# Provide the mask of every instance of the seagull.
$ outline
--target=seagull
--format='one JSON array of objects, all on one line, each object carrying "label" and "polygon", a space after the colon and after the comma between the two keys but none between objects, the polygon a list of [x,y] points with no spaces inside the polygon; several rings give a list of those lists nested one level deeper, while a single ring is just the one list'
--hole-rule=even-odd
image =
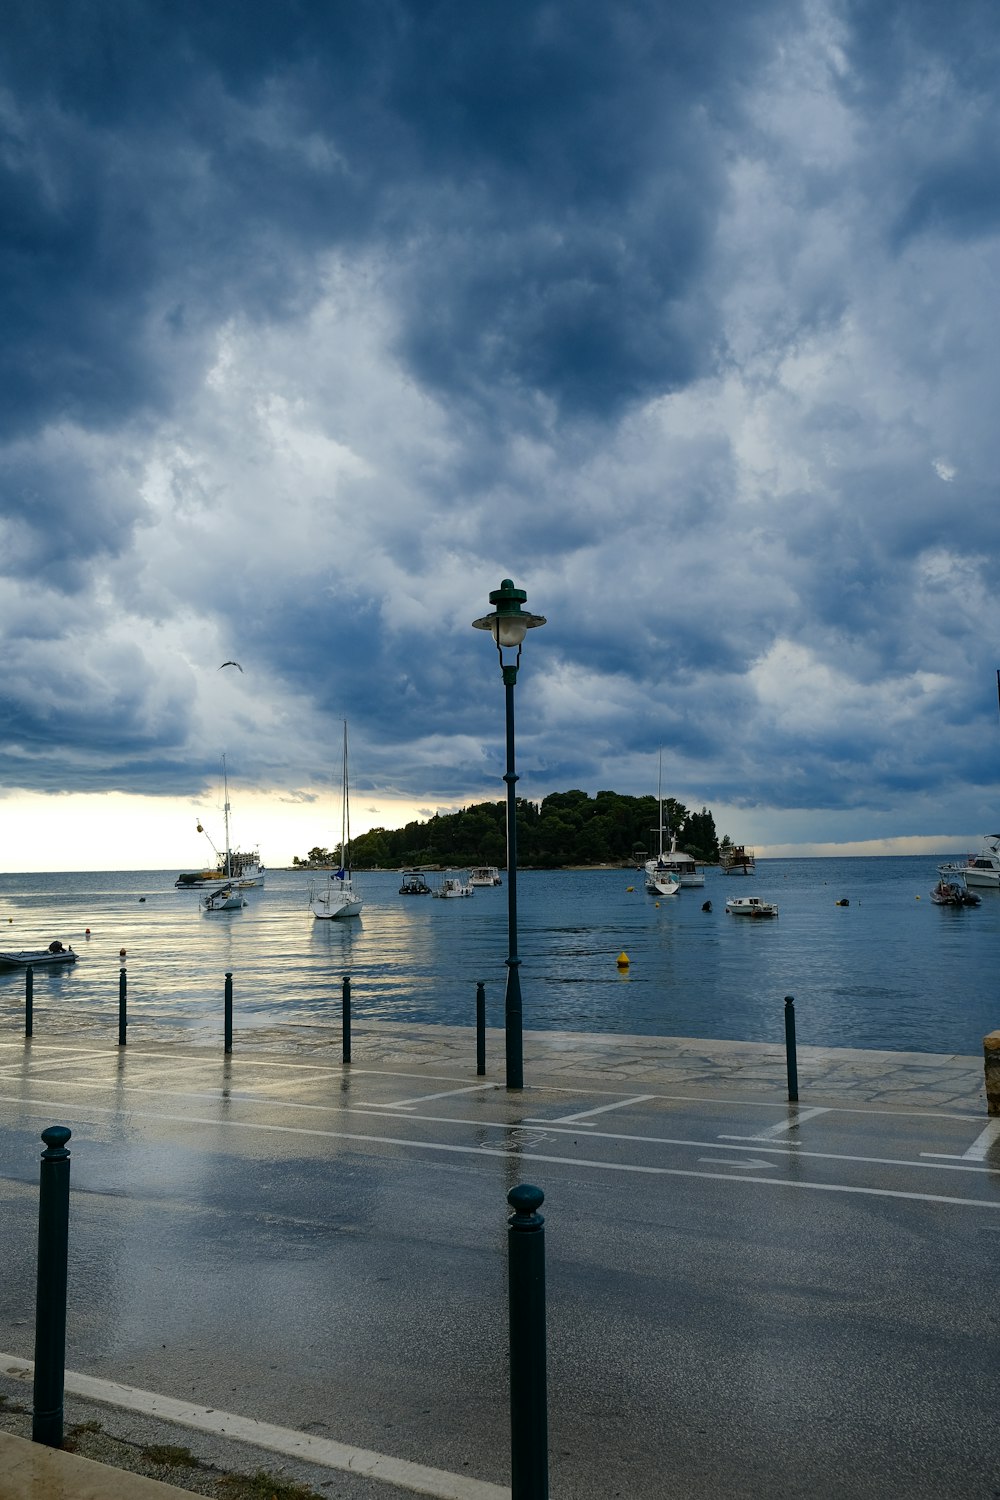
[{"label": "seagull", "polygon": [[221,670],[226,667],[235,666],[242,674],[244,670],[238,661],[230,660],[221,664],[220,668],[217,670]]}]

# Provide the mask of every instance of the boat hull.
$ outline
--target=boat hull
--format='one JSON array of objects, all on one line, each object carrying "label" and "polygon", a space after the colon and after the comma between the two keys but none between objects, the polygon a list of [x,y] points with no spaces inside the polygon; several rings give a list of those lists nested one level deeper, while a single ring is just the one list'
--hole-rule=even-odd
[{"label": "boat hull", "polygon": [[48,950],[21,950],[0,952],[0,967],[28,967],[65,965],[75,963],[79,955],[69,948],[61,952],[53,953]]}]

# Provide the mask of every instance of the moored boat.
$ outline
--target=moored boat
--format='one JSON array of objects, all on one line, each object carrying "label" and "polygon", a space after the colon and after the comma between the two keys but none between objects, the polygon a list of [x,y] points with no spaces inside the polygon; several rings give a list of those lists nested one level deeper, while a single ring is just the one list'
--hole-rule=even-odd
[{"label": "moored boat", "polygon": [[646,860],[644,867],[646,892],[666,897],[677,895],[681,888],[681,882],[675,873],[669,867],[667,855],[664,850],[664,835],[666,831],[663,821],[662,790],[662,750],[658,760],[658,790],[657,795],[658,817],[658,853],[655,859]]},{"label": "moored boat", "polygon": [[497,887],[503,884],[497,867],[481,866],[472,869],[469,876],[469,884],[478,887]]},{"label": "moored boat", "polygon": [[60,941],[55,941],[43,950],[24,950],[0,951],[0,966],[9,967],[32,967],[64,965],[75,963],[78,956],[71,946],[64,946]]},{"label": "moored boat", "polygon": [[467,881],[463,881],[459,876],[446,875],[439,886],[433,889],[432,893],[434,897],[442,899],[450,899],[466,897],[471,897],[474,893],[474,887]]},{"label": "moored boat", "polygon": [[983,848],[976,854],[970,854],[965,861],[946,862],[938,866],[938,874],[948,881],[960,880],[968,887],[975,887],[1000,890],[1000,834],[986,834],[983,839]]},{"label": "moored boat", "polygon": [[227,911],[241,909],[247,905],[247,900],[240,890],[232,885],[226,885],[210,893],[203,898],[201,903],[206,911]]},{"label": "moored boat", "polygon": [[341,863],[339,868],[328,875],[326,890],[321,896],[310,895],[310,907],[315,920],[345,919],[360,915],[364,901],[353,889],[350,859],[349,789],[348,770],[348,744],[347,723],[345,719],[343,733],[342,785],[342,832],[340,848]]},{"label": "moored boat", "polygon": [[962,882],[956,880],[952,882],[943,877],[930,892],[931,899],[935,904],[959,907],[966,906],[979,906],[981,902],[981,897],[966,888]]},{"label": "moored boat", "polygon": [[225,848],[223,852],[217,849],[200,821],[197,824],[197,831],[204,834],[212,846],[216,856],[215,868],[206,868],[200,871],[181,873],[175,882],[175,889],[196,888],[221,882],[245,889],[263,886],[265,873],[257,847],[247,852],[231,848],[229,819],[230,809],[226,760],[223,754],[222,761],[224,795],[223,810],[224,816]]},{"label": "moored boat", "polygon": [[731,845],[720,853],[720,861],[723,873],[727,875],[754,875],[756,871],[754,852],[741,845]]},{"label": "moored boat", "polygon": [[725,907],[727,913],[739,917],[748,917],[752,919],[775,918],[780,914],[776,903],[765,901],[761,898],[756,896],[727,899]]},{"label": "moored boat", "polygon": [[405,872],[402,876],[402,882],[398,892],[402,895],[418,895],[431,894],[431,888],[420,872]]}]

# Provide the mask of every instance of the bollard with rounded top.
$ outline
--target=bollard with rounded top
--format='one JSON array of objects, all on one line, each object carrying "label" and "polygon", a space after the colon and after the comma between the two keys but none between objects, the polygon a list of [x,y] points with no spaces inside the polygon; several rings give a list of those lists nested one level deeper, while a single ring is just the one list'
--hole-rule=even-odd
[{"label": "bollard with rounded top", "polygon": [[508,1191],[507,1202],[514,1211],[508,1219],[508,1254],[512,1500],[548,1500],[548,1467],[544,1218],[538,1211],[545,1198],[541,1188],[523,1183]]},{"label": "bollard with rounded top", "polygon": [[226,971],[225,976],[224,999],[224,1054],[231,1054],[233,1042],[233,975],[231,971]]},{"label": "bollard with rounded top", "polygon": [[989,1033],[983,1040],[984,1056],[985,1086],[988,1116],[1000,1116],[1000,1030]]},{"label": "bollard with rounded top", "polygon": [[25,1036],[30,1039],[33,1035],[33,983],[34,977],[33,968],[30,964],[26,967],[25,976]]},{"label": "bollard with rounded top", "polygon": [[351,983],[349,975],[345,975],[343,979],[342,998],[342,1063],[351,1064]]},{"label": "bollard with rounded top", "polygon": [[39,1204],[32,1441],[54,1447],[62,1446],[63,1434],[70,1158],[67,1145],[72,1133],[67,1127],[53,1126],[43,1131],[41,1137],[47,1147],[41,1158]]},{"label": "bollard with rounded top", "polygon": [[477,1076],[484,1076],[486,1072],[485,997],[485,985],[480,980],[477,984],[476,1000]]},{"label": "bollard with rounded top", "polygon": [[125,967],[121,967],[119,977],[119,1012],[118,1045],[125,1046],[127,1039],[127,971]]},{"label": "bollard with rounded top", "polygon": [[790,995],[785,997],[785,1017],[786,1063],[789,1102],[798,1102],[797,1059],[794,998]]}]

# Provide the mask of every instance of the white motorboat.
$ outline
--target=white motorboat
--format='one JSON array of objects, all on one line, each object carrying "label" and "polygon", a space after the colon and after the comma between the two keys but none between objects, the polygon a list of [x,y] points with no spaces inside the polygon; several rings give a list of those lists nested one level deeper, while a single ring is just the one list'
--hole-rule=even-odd
[{"label": "white motorboat", "polygon": [[664,850],[664,835],[666,831],[663,822],[662,791],[662,752],[661,750],[658,765],[658,790],[657,794],[658,816],[658,854],[656,858],[647,860],[644,867],[646,892],[664,897],[677,895],[681,888],[680,878],[669,868],[668,857]]},{"label": "white motorboat", "polygon": [[343,736],[342,793],[342,833],[340,847],[341,866],[328,875],[325,892],[318,896],[310,895],[310,907],[315,920],[345,919],[357,916],[362,912],[363,900],[353,889],[350,861],[348,746],[347,723],[345,719]]},{"label": "white motorboat", "polygon": [[498,887],[502,885],[501,877],[497,867],[480,866],[472,869],[469,876],[469,884],[475,887]]},{"label": "white motorboat", "polygon": [[761,898],[755,896],[728,899],[725,904],[726,912],[734,916],[747,917],[754,919],[769,918],[775,918],[780,914],[776,903],[766,901]]},{"label": "white motorboat", "polygon": [[175,889],[201,888],[205,885],[223,883],[245,889],[264,886],[265,871],[260,859],[259,850],[245,851],[231,848],[229,818],[230,808],[226,759],[224,754],[222,760],[224,795],[223,807],[225,836],[225,850],[221,851],[217,849],[200,821],[197,824],[197,832],[205,834],[216,856],[216,868],[180,874],[175,882]]},{"label": "white motorboat", "polygon": [[705,886],[705,877],[704,870],[699,868],[693,856],[677,848],[676,835],[672,835],[670,848],[663,860],[667,870],[676,877],[682,888],[699,888]]},{"label": "white motorboat", "polygon": [[61,942],[55,941],[47,948],[39,950],[0,951],[0,967],[32,967],[64,965],[75,963],[78,956],[71,946],[63,946]]},{"label": "white motorboat", "polygon": [[432,896],[442,899],[449,899],[470,897],[475,893],[472,884],[456,876],[446,875],[439,886],[433,889]]},{"label": "white motorboat", "polygon": [[241,890],[232,885],[226,885],[210,893],[203,898],[201,904],[207,912],[228,911],[241,909],[247,905],[247,901]]},{"label": "white motorboat", "polygon": [[986,834],[983,840],[983,848],[976,854],[970,854],[965,861],[945,863],[938,866],[938,873],[947,881],[962,880],[966,886],[1000,890],[1000,834]]}]

